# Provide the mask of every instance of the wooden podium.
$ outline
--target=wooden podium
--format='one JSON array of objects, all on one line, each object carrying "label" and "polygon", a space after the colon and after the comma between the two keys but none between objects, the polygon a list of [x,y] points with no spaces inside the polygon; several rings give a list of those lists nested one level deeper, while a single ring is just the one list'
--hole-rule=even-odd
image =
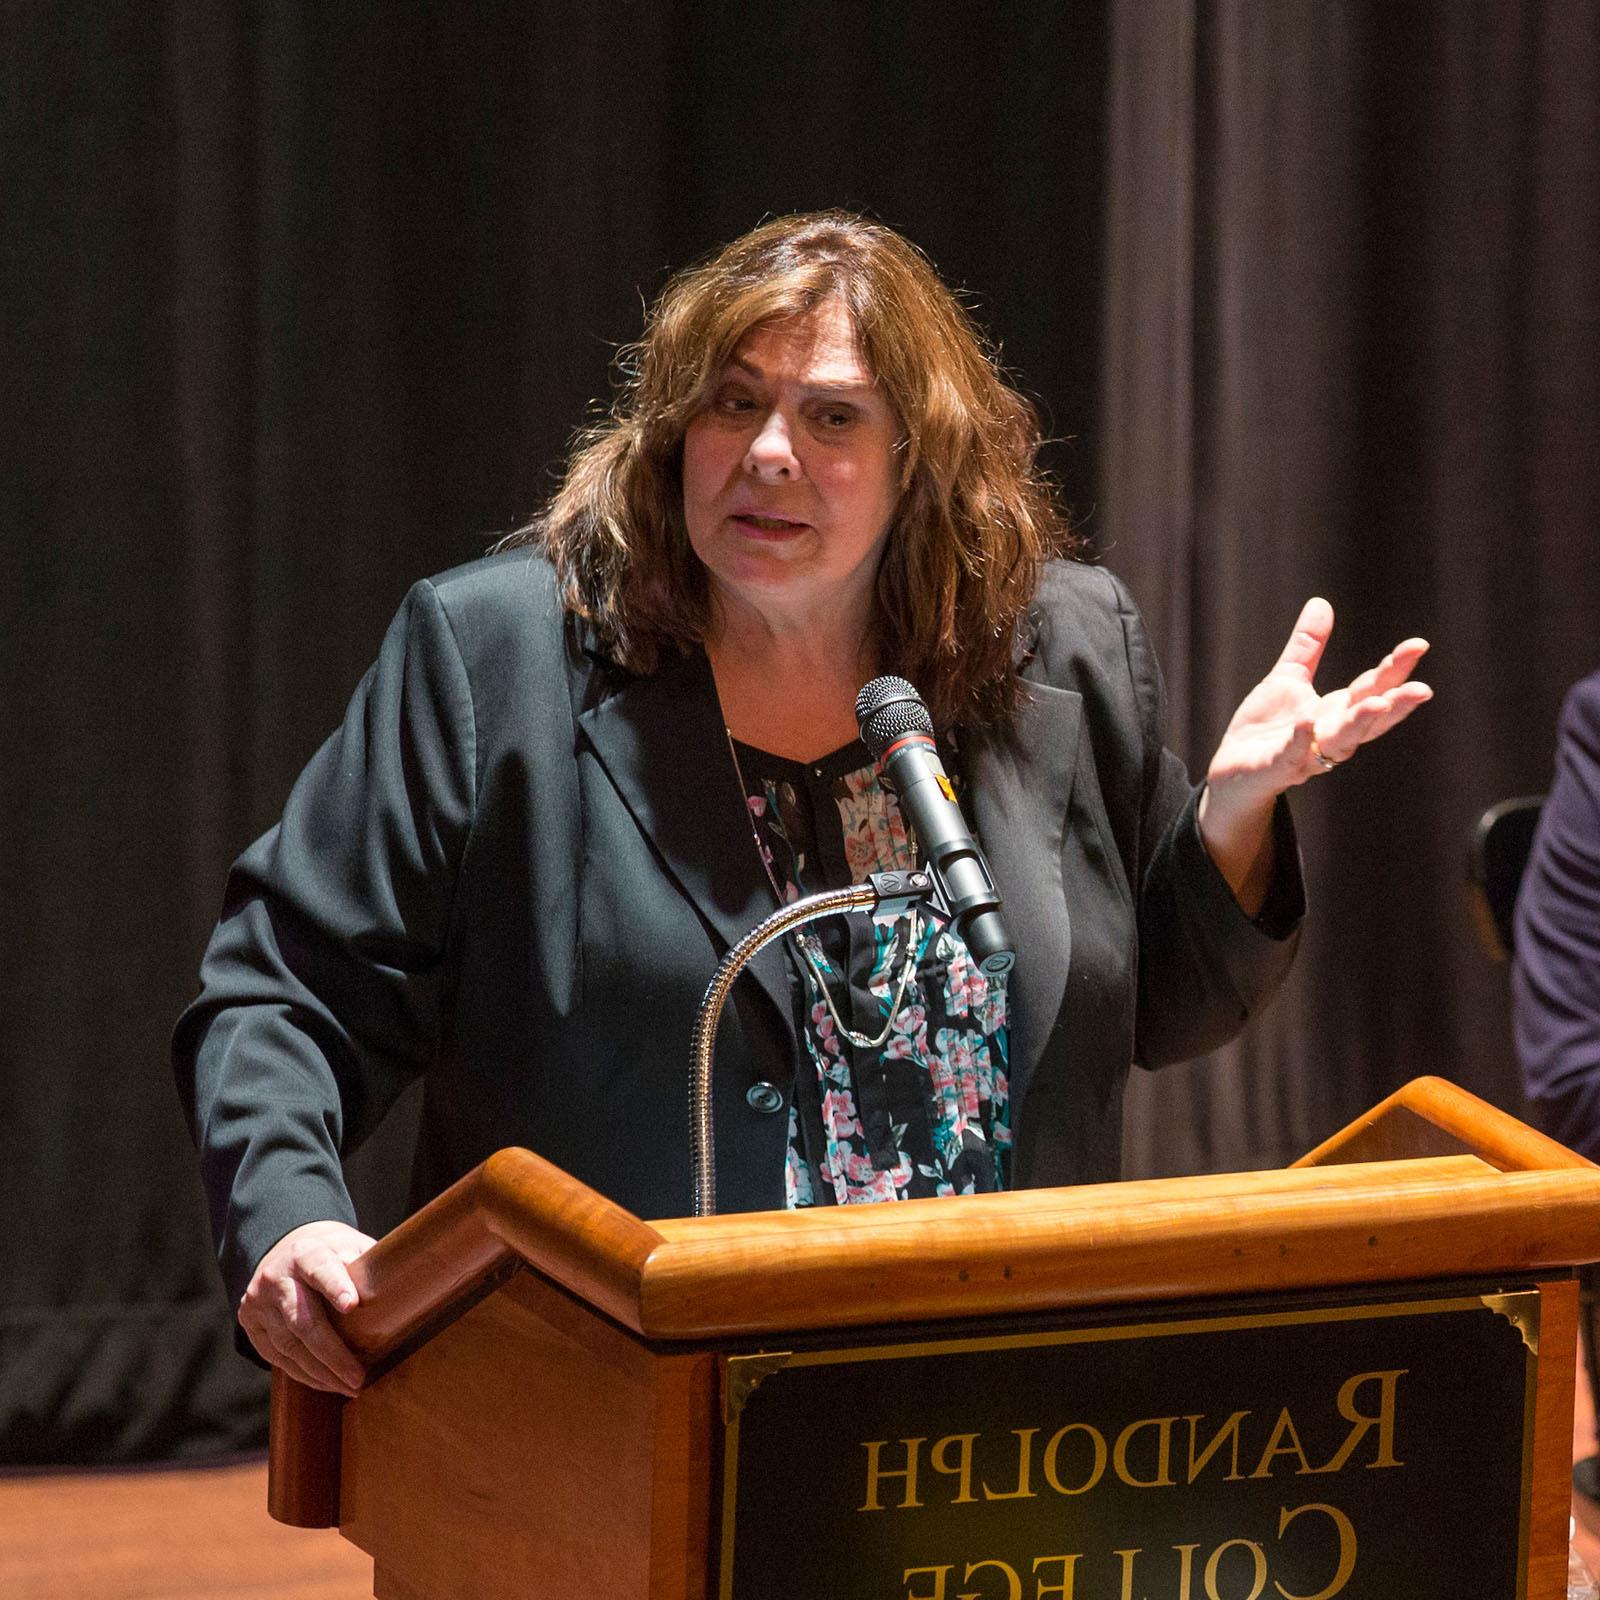
[{"label": "wooden podium", "polygon": [[[729,1538],[781,1522],[798,1555],[820,1542],[783,1512],[735,1508],[739,1405],[791,1352],[803,1352],[798,1416],[865,1350],[868,1377],[905,1371],[915,1403],[936,1408],[947,1383],[998,1350],[1051,1361],[1033,1425],[1005,1429],[1006,1477],[981,1429],[844,1441],[842,1459],[883,1474],[845,1489],[863,1527],[915,1529],[887,1579],[850,1590],[852,1596],[1102,1600],[1228,1600],[1403,1594],[1378,1575],[1382,1539],[1338,1507],[1377,1488],[1407,1516],[1404,1463],[1427,1455],[1423,1423],[1377,1421],[1372,1406],[1427,1398],[1409,1360],[1344,1380],[1339,1454],[1311,1443],[1312,1402],[1286,1399],[1271,1437],[1250,1436],[1273,1412],[1234,1405],[1229,1472],[1220,1420],[1232,1400],[1177,1402],[1114,1429],[1059,1400],[1076,1361],[1109,1358],[1134,1386],[1144,1336],[1164,1335],[1161,1381],[1174,1381],[1172,1351],[1218,1350],[1176,1336],[1248,1337],[1240,1384],[1272,1356],[1263,1328],[1331,1340],[1340,1328],[1420,1327],[1416,1311],[1489,1305],[1503,1342],[1527,1351],[1526,1410],[1515,1485],[1484,1491],[1521,1504],[1472,1514],[1471,1526],[1506,1516],[1522,1600],[1564,1596],[1576,1303],[1572,1267],[1600,1258],[1600,1169],[1449,1083],[1420,1078],[1288,1170],[850,1208],[643,1222],[524,1150],[503,1150],[381,1241],[356,1267],[364,1302],[339,1325],[372,1366],[369,1385],[349,1403],[274,1375],[270,1510],[281,1522],[338,1528],[373,1557],[378,1600],[492,1600],[501,1596],[739,1597],[760,1586],[734,1580]],[[1271,1536],[1168,1538],[1159,1553],[1121,1522],[1103,1552],[1066,1553],[1068,1522],[1100,1481],[1127,1506],[1169,1514],[1191,1490],[1226,1506],[1258,1491],[1272,1497],[1281,1539],[1319,1540],[1320,1589],[1279,1576]],[[947,1555],[950,1528],[977,1527],[1030,1486],[1061,1553],[1000,1561],[977,1547]],[[826,1472],[802,1458],[776,1483],[769,1452],[746,1460],[738,1492],[797,1507]],[[1426,1491],[1445,1497],[1494,1475],[1474,1460]],[[847,1430],[859,1403],[841,1401],[827,1431]],[[915,1367],[950,1349],[969,1365]],[[772,1592],[812,1594],[801,1578]],[[1182,1578],[1157,1579],[1158,1557]]]}]

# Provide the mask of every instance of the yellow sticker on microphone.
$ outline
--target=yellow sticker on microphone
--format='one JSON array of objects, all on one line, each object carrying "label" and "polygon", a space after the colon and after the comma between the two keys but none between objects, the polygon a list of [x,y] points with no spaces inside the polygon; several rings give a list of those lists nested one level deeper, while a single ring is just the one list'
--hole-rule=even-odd
[{"label": "yellow sticker on microphone", "polygon": [[948,777],[941,771],[937,776],[937,783],[945,797],[951,804],[957,804],[957,799]]}]

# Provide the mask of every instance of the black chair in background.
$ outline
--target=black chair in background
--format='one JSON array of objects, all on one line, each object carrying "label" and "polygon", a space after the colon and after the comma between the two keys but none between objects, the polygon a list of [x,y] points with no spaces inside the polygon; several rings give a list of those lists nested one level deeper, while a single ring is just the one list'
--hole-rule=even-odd
[{"label": "black chair in background", "polygon": [[1518,890],[1544,800],[1543,794],[1506,799],[1486,809],[1473,827],[1468,853],[1468,879],[1474,918],[1480,940],[1488,955],[1501,962],[1509,961],[1514,946],[1513,913]]}]

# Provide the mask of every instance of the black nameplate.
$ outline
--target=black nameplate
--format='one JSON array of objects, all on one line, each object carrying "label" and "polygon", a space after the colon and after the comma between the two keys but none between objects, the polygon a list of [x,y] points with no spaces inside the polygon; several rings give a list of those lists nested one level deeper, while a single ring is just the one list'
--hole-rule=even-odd
[{"label": "black nameplate", "polygon": [[1539,1292],[1372,1304],[998,1337],[728,1358],[720,1600],[791,1600],[794,1596],[879,1600],[1449,1600],[1518,1600],[1523,1585]]}]

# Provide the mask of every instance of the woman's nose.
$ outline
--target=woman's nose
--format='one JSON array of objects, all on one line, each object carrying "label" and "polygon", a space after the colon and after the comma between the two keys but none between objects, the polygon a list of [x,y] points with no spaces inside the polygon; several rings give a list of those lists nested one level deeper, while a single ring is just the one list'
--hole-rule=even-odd
[{"label": "woman's nose", "polygon": [[800,471],[799,461],[794,453],[788,427],[780,412],[775,409],[761,422],[748,447],[744,463],[747,471],[764,480],[784,481],[797,477]]}]

